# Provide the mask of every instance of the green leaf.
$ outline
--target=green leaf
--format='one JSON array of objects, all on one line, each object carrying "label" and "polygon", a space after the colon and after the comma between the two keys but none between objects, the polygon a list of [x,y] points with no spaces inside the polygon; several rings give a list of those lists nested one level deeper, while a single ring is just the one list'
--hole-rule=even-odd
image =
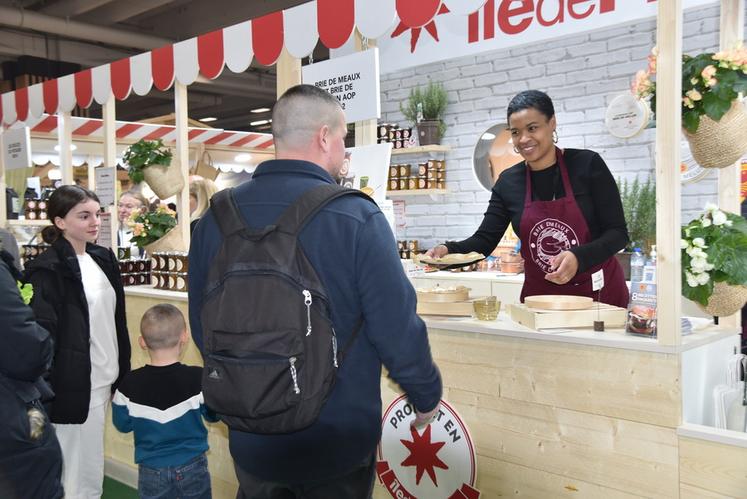
[{"label": "green leaf", "polygon": [[693,109],[683,110],[682,116],[682,120],[683,126],[688,132],[693,133],[697,131],[699,125],[700,117],[699,113]]},{"label": "green leaf", "polygon": [[706,115],[715,121],[719,121],[723,116],[731,107],[731,101],[726,101],[718,98],[718,96],[713,93],[706,93],[703,97],[703,105]]}]

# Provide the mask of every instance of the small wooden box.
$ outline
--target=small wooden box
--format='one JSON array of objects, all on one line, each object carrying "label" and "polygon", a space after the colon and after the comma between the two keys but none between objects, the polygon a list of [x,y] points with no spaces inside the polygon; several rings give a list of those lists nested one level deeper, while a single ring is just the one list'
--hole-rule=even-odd
[{"label": "small wooden box", "polygon": [[532,309],[523,304],[510,304],[509,313],[512,320],[534,330],[557,328],[592,328],[595,320],[605,321],[605,328],[615,328],[624,327],[627,313],[627,309],[606,304],[599,304],[598,311],[596,302],[592,308],[581,310],[568,310],[564,311]]}]

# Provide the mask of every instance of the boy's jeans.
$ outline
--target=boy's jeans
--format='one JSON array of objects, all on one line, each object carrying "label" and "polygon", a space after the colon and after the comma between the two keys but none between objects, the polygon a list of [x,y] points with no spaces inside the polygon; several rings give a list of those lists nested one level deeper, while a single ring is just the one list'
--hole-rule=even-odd
[{"label": "boy's jeans", "polygon": [[139,464],[138,492],[141,499],[165,499],[188,498],[211,499],[211,487],[206,455],[202,454],[182,465],[172,467],[154,468]]}]

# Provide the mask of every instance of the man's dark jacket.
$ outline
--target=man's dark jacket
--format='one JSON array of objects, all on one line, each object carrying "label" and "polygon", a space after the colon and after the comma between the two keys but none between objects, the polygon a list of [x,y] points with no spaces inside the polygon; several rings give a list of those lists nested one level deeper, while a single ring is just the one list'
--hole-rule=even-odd
[{"label": "man's dark jacket", "polygon": [[31,309],[23,303],[17,288],[12,259],[9,254],[3,251],[0,261],[0,315],[4,324],[0,331],[0,497],[10,499],[34,498],[55,499],[63,496],[61,480],[62,456],[53,425],[47,419],[40,436],[36,438],[31,437],[28,410],[34,408],[43,413],[42,399],[52,396],[50,389],[41,377],[49,367],[53,352],[53,343],[49,333],[35,322]]},{"label": "man's dark jacket", "polygon": [[[61,236],[50,248],[27,265],[25,279],[33,284],[34,292],[31,305],[39,323],[50,332],[55,343],[54,360],[49,380],[56,395],[50,410],[50,417],[54,423],[69,424],[81,424],[86,421],[89,409],[91,386],[90,334],[88,305],[83,287],[78,259],[70,243]],[[102,270],[115,291],[116,299],[115,320],[118,350],[119,374],[113,386],[113,391],[122,378],[130,369],[130,343],[126,323],[124,293],[117,261],[111,250],[92,244],[87,244],[86,251]]]},{"label": "man's dark jacket", "polygon": [[[239,467],[263,480],[297,484],[329,480],[347,474],[372,456],[380,438],[382,409],[380,388],[382,363],[420,411],[432,410],[440,400],[442,387],[439,373],[432,360],[425,325],[416,314],[416,295],[402,268],[393,235],[384,216],[375,204],[355,196],[345,196],[331,202],[310,221],[299,236],[302,248],[326,288],[332,310],[332,320],[341,346],[346,345],[355,324],[362,315],[364,320],[362,328],[338,370],[336,384],[316,423],[302,431],[281,435],[262,435],[230,431],[230,452]],[[234,195],[245,221],[254,229],[273,224],[280,214],[302,193],[313,187],[334,181],[326,171],[309,161],[271,160],[260,164],[251,181],[236,187]],[[198,223],[192,239],[189,258],[189,302],[191,331],[196,344],[202,349],[201,303],[209,266],[223,239],[210,209]]]}]

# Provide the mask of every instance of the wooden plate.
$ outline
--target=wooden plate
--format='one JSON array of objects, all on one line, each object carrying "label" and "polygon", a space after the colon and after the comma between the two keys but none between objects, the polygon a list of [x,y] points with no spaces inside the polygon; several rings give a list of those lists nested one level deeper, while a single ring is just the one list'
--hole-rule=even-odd
[{"label": "wooden plate", "polygon": [[475,252],[465,254],[453,253],[440,258],[431,258],[424,256],[418,256],[416,262],[433,266],[442,269],[456,268],[466,266],[484,259],[485,255]]},{"label": "wooden plate", "polygon": [[458,286],[454,289],[446,289],[438,287],[427,289],[420,289],[416,290],[418,303],[444,303],[465,301],[469,299],[469,293],[470,289],[463,286]]},{"label": "wooden plate", "polygon": [[537,295],[525,297],[525,305],[530,308],[546,310],[581,310],[591,308],[593,304],[593,299],[589,297],[566,295]]}]

